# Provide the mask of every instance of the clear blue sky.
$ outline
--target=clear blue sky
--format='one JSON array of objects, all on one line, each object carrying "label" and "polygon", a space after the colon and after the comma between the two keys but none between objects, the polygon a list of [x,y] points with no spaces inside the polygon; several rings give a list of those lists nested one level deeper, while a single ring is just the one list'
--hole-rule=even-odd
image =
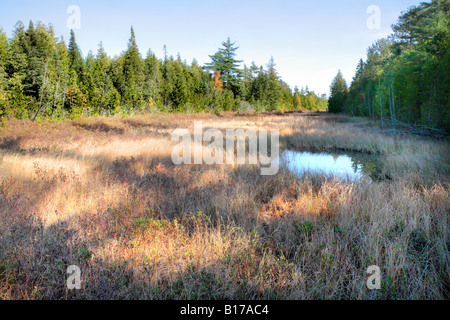
[{"label": "clear blue sky", "polygon": [[[292,0],[177,0],[155,1],[131,0],[75,1],[24,0],[6,1],[0,2],[0,24],[10,37],[17,21],[22,21],[27,27],[30,19],[53,25],[57,36],[63,36],[67,45],[69,38],[69,30],[66,23],[70,15],[66,11],[71,4],[80,7],[80,29],[75,30],[77,42],[84,56],[91,50],[96,53],[100,40],[111,57],[125,51],[130,34],[130,26],[134,27],[138,45],[143,58],[150,48],[159,58],[163,58],[163,45],[167,46],[168,54],[175,56],[179,53],[190,64],[195,57],[201,65],[209,61],[208,55],[215,53],[228,36],[240,47],[237,52],[238,58],[248,65],[253,61],[258,65],[265,65],[273,55],[279,75],[293,88],[296,84],[299,88],[306,85],[317,93],[328,93],[332,79],[340,68],[349,85],[353,76],[358,60],[366,57],[366,50],[374,41],[391,33],[391,25],[396,22],[398,15],[409,7],[422,2],[417,0],[334,0],[314,1]],[[366,12],[369,5],[377,5],[380,9],[380,29],[367,28],[367,20],[372,15]]]}]

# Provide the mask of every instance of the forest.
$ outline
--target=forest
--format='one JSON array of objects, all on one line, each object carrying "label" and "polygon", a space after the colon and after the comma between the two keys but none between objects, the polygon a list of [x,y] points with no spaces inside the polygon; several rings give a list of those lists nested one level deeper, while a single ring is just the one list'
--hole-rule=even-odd
[{"label": "forest", "polygon": [[450,102],[449,98],[450,86],[450,52],[449,48],[450,42],[449,30],[450,4],[449,0],[434,0],[410,8],[402,13],[397,22],[392,27],[393,33],[386,38],[378,40],[368,48],[366,60],[361,59],[357,66],[355,75],[348,87],[340,70],[331,84],[331,93],[329,101],[329,111],[336,113],[342,112],[351,115],[368,117],[380,120],[383,126],[386,122],[395,126],[407,124],[419,127],[429,127],[450,130]]},{"label": "forest", "polygon": [[148,111],[185,112],[258,111],[314,110],[327,108],[326,96],[317,94],[304,88],[300,90],[296,87],[292,90],[281,78],[276,69],[275,59],[271,58],[265,67],[257,66],[253,61],[250,66],[245,65],[240,69],[241,60],[236,60],[238,46],[228,38],[215,54],[209,55],[212,61],[202,66],[194,59],[190,65],[179,57],[167,56],[167,51],[164,46],[165,57],[159,60],[150,49],[144,59],[139,52],[133,27],[127,48],[121,55],[110,58],[100,42],[96,55],[91,50],[84,58],[76,40],[73,30],[67,47],[63,39],[55,36],[52,26],[47,26],[39,22],[35,25],[31,20],[27,29],[21,21],[16,24],[11,40],[0,28],[0,117],[4,118],[35,119],[39,117],[62,118],[77,118],[81,116],[107,115],[120,114],[125,115]]}]

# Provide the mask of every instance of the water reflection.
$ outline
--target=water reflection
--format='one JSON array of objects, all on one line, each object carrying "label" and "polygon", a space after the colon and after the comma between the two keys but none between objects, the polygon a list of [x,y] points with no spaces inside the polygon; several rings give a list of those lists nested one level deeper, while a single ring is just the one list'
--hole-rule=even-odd
[{"label": "water reflection", "polygon": [[373,180],[379,180],[381,176],[382,162],[380,156],[349,152],[317,153],[303,151],[287,150],[281,151],[281,160],[289,170],[302,176],[306,172],[314,172],[334,175],[340,178],[353,180],[357,180],[363,177],[368,177]]}]

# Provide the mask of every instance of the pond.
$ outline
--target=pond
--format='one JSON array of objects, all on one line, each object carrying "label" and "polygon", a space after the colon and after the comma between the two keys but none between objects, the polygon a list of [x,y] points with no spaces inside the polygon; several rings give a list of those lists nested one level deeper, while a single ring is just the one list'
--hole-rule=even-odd
[{"label": "pond", "polygon": [[329,175],[333,175],[339,178],[346,179],[353,181],[361,179],[363,177],[367,177],[373,180],[381,180],[382,164],[381,156],[377,155],[371,155],[354,152],[320,152],[316,153],[307,151],[283,150],[281,153],[281,163],[285,165],[291,172],[302,175],[308,172],[313,173],[321,173]]}]

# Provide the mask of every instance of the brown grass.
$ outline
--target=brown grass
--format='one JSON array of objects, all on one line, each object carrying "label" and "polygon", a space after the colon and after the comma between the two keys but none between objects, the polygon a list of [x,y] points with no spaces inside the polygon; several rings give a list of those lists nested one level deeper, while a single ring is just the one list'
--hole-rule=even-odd
[{"label": "brown grass", "polygon": [[[35,123],[13,120],[0,129],[0,299],[449,299],[449,150],[447,142],[380,134],[354,125],[345,117],[313,114],[222,116],[204,114],[182,115],[157,114],[120,118],[97,118],[58,122]],[[204,165],[176,166],[172,163],[170,135],[176,127],[192,129],[194,120],[203,120],[204,127],[280,129],[282,146],[304,149],[330,150],[338,149],[381,154],[385,159],[384,173],[392,179],[375,182],[348,183],[331,177],[307,174],[299,178],[283,168],[274,176],[261,176],[259,167],[246,165]],[[82,273],[82,290],[67,290],[67,267],[73,264],[80,266]],[[375,264],[382,269],[382,290],[368,290],[366,268]]]}]

